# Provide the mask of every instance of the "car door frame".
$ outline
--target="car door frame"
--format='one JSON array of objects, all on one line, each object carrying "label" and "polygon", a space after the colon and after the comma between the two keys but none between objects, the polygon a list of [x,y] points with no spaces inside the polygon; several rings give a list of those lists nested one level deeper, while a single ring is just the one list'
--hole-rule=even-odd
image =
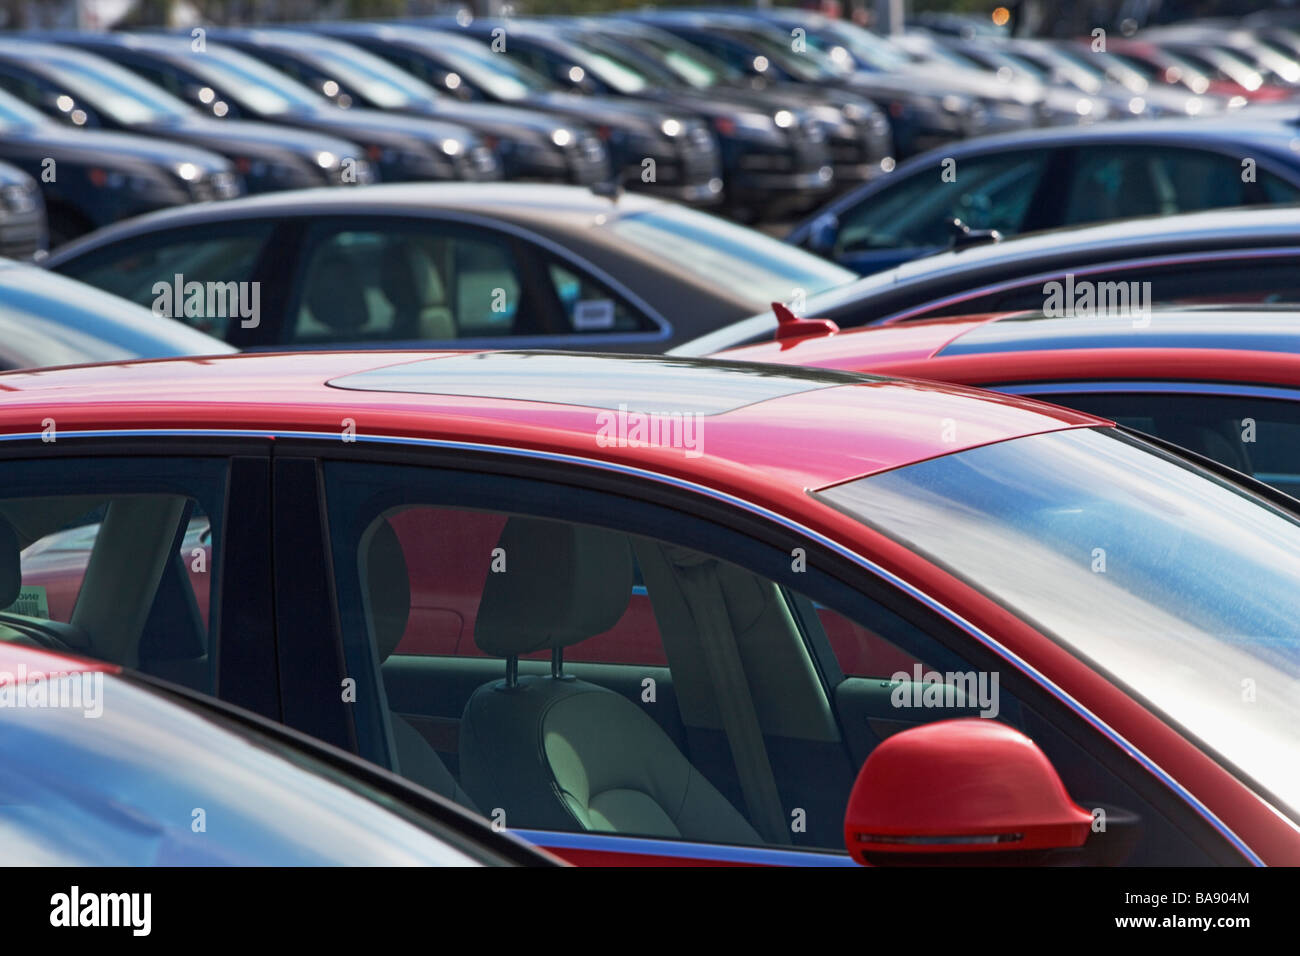
[{"label": "car door frame", "polygon": [[[273,455],[314,462],[291,482],[276,480],[273,496],[275,507],[299,507],[303,529],[314,524],[323,541],[312,547],[316,578],[298,573],[277,580],[277,598],[283,602],[286,587],[299,590],[297,598],[284,602],[288,608],[331,595],[330,607],[306,628],[318,651],[341,665],[328,673],[331,680],[345,678],[342,628],[330,552],[322,463],[331,460],[409,465],[563,485],[568,488],[615,494],[627,500],[671,510],[675,521],[702,524],[720,533],[743,536],[789,565],[790,545],[806,548],[808,567],[820,570],[828,580],[907,619],[919,615],[927,634],[975,666],[998,670],[1017,699],[1031,707],[1182,830],[1205,853],[1223,863],[1260,863],[1262,859],[1189,789],[1193,781],[1180,782],[1110,727],[1085,701],[1081,703],[1010,648],[926,589],[911,583],[867,555],[744,498],[658,472],[559,453],[428,438],[361,436],[344,443],[337,435],[296,433],[276,442]],[[700,842],[657,840],[603,834],[526,831],[527,838],[572,860],[609,865],[622,863],[688,865],[843,865],[837,853],[771,847],[739,847]],[[1089,683],[1104,682],[1105,689],[1090,706],[1129,709],[1140,705],[1075,656],[1065,666]],[[281,673],[286,713],[296,707],[289,697],[308,685],[293,680],[303,669],[292,660],[282,659]],[[1196,746],[1151,712],[1144,714],[1171,748]],[[354,720],[348,705],[334,692],[330,701],[343,717],[320,716],[338,729]],[[1238,779],[1232,809],[1262,799]],[[1058,665],[1063,650],[1022,621],[1006,626],[1051,644]],[[318,697],[309,706],[323,707],[327,683],[322,678],[306,689]],[[913,555],[935,579],[948,579],[945,571]],[[985,597],[978,597],[995,619],[1007,614]],[[325,641],[319,622],[328,621],[333,633]],[[346,729],[330,743],[347,742]],[[834,693],[819,667],[827,695]],[[736,562],[753,571],[753,560]]]},{"label": "car door frame", "polygon": [[15,460],[154,458],[224,458],[228,461],[221,554],[209,566],[217,599],[208,612],[215,617],[216,670],[215,693],[218,698],[277,721],[282,714],[274,657],[276,635],[273,623],[274,590],[271,569],[272,538],[269,519],[271,503],[270,440],[262,436],[213,434],[199,430],[143,431],[125,428],[58,433],[55,441],[45,442],[40,431],[27,434],[6,434],[0,444],[0,462]]},{"label": "car door frame", "polygon": [[[645,300],[594,263],[534,231],[497,219],[451,210],[398,210],[373,209],[351,213],[301,216],[302,230],[297,236],[295,265],[285,281],[286,292],[277,337],[246,348],[250,350],[270,350],[407,349],[575,348],[609,350],[669,341],[673,325]],[[543,302],[550,313],[551,323],[569,321],[546,274],[546,259],[556,259],[584,279],[608,290],[618,301],[654,327],[654,331],[618,332],[575,332],[538,335],[467,337],[452,339],[399,339],[300,343],[286,340],[288,326],[301,302],[312,250],[323,240],[310,232],[332,226],[332,235],[342,231],[380,231],[385,224],[435,225],[451,231],[464,230],[471,238],[476,232],[509,248],[525,291],[532,302]]]}]

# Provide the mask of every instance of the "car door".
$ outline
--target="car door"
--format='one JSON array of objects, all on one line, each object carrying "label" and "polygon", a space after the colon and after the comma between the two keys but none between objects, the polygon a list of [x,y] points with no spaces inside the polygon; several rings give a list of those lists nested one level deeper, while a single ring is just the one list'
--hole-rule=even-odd
[{"label": "car door", "polygon": [[278,346],[302,349],[350,347],[480,347],[615,348],[624,336],[643,341],[647,333],[657,333],[660,326],[599,278],[580,260],[503,229],[453,218],[390,216],[334,216],[314,219],[306,230]]},{"label": "car door", "polygon": [[293,218],[271,219],[252,218],[149,232],[94,247],[69,258],[55,257],[50,269],[147,307],[162,318],[178,320],[244,349],[275,341],[283,318],[284,301],[288,291],[285,280],[295,262],[299,224]]},{"label": "car door", "polygon": [[1270,201],[1264,182],[1271,182],[1269,189],[1285,191],[1285,180],[1239,156],[1212,150],[1171,145],[1086,143],[1069,148],[1070,169],[1065,186],[1059,224],[1065,226],[1152,215],[1168,215],[1217,208],[1253,205]]},{"label": "car door", "polygon": [[[302,532],[286,607],[307,641],[335,634],[341,651],[325,665],[282,657],[286,715],[300,709],[368,759],[394,770],[579,863],[637,862],[849,865],[841,840],[845,805],[859,767],[883,739],[908,727],[959,715],[1003,720],[1028,734],[1045,751],[1075,798],[1141,830],[1127,863],[1184,863],[1233,858],[1220,840],[1131,761],[987,649],[892,584],[841,568],[813,541],[706,496],[587,471],[543,456],[486,459],[446,450],[286,441],[278,444],[276,502],[297,511]],[[899,704],[938,674],[969,674],[982,689],[933,707]],[[569,707],[563,728],[538,723]],[[326,528],[327,543],[310,545],[310,529]]]},{"label": "car door", "polygon": [[939,160],[901,179],[886,179],[879,189],[868,190],[859,202],[834,212],[838,221],[829,255],[837,262],[861,274],[869,274],[947,248],[953,240],[951,221],[958,218],[972,230],[996,230],[1007,236],[1038,227],[1036,210],[1044,205],[1043,194],[1051,191],[1052,177],[1047,174],[1054,158],[1052,150],[1032,149]]},{"label": "car door", "polygon": [[104,660],[203,694],[214,695],[274,719],[280,716],[275,668],[270,565],[268,444],[265,440],[221,441],[105,434],[69,439],[59,436],[59,415],[55,411],[36,434],[5,442],[0,477],[0,547],[3,551],[0,639]]}]

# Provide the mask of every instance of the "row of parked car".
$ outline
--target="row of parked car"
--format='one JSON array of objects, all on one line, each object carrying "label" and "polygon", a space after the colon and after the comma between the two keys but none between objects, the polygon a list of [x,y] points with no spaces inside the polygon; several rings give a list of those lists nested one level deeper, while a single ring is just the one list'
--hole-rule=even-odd
[{"label": "row of parked car", "polygon": [[1300,35],[1280,26],[1259,33],[1186,31],[1094,44],[951,36],[925,31],[887,39],[847,22],[799,10],[668,11],[608,17],[308,23],[274,28],[202,28],[191,33],[38,33],[0,38],[0,159],[28,174],[4,171],[0,242],[8,255],[24,256],[44,247],[40,205],[43,198],[51,246],[112,222],[171,205],[288,189],[383,182],[508,179],[641,189],[750,221],[797,215],[856,185],[879,179],[907,157],[969,137],[1043,127],[1071,129],[1111,118],[1217,117],[1246,104],[1287,99],[1300,77]]},{"label": "row of parked car", "polygon": [[[1300,865],[1300,630],[1300,140],[1277,50],[1284,26],[1116,39],[1106,60],[1086,45],[931,31],[889,39],[807,13],[768,9],[529,21],[327,24],[186,34],[62,34],[0,40],[0,84],[32,139],[83,150],[87,194],[152,195],[102,158],[95,140],[178,151],[172,180],[262,194],[175,203],[62,241],[38,262],[0,264],[0,714],[6,860],[75,863],[917,864]],[[734,221],[835,187],[863,179],[779,239]],[[1226,44],[1262,72],[1254,87],[1189,70]],[[67,166],[59,174],[21,193],[55,213]],[[814,181],[778,159],[797,141],[819,157]],[[1147,44],[1162,56],[1159,76],[1139,68]],[[196,830],[194,806],[226,822]],[[642,182],[645,158],[669,178]],[[637,171],[616,189],[609,169]]]}]

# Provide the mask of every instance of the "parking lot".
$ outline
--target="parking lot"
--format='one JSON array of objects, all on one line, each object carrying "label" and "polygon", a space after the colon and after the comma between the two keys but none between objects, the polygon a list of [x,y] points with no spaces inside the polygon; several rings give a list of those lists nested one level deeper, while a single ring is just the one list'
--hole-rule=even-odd
[{"label": "parking lot", "polygon": [[[872,19],[861,5],[689,7],[479,16],[464,8],[413,18],[211,21],[194,8],[155,24],[128,3],[118,23],[56,18],[0,31],[0,768],[0,848],[0,863],[25,866],[360,865],[1225,867],[1300,864],[1300,14],[1282,11],[1102,16],[1086,29],[1026,12],[1049,4]],[[77,926],[70,896],[49,919]]]}]

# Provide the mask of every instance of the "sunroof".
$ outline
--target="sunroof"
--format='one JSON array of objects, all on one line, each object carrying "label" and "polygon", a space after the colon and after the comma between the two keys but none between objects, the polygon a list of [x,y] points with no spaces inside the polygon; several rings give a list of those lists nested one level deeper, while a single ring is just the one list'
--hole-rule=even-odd
[{"label": "sunroof", "polygon": [[983,354],[999,352],[1115,348],[1192,348],[1245,350],[1300,353],[1300,318],[1294,313],[1175,312],[1167,314],[1158,310],[1141,315],[1108,317],[1044,318],[1031,315],[1013,317],[977,326],[944,347],[936,354],[943,356]]},{"label": "sunroof", "polygon": [[530,401],[639,412],[718,414],[759,402],[811,390],[876,380],[872,377],[854,373],[752,363],[682,359],[660,356],[503,351],[475,353],[418,361],[368,370],[331,380],[328,385],[345,389]]}]

